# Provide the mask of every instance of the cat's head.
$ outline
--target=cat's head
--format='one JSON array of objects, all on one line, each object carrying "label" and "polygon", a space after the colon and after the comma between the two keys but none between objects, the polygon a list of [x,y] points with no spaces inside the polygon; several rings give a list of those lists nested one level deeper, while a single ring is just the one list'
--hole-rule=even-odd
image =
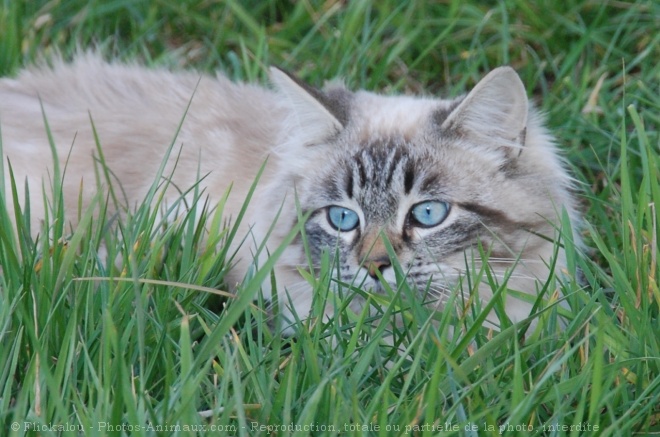
[{"label": "cat's head", "polygon": [[466,270],[466,264],[480,263],[480,253],[488,253],[491,267],[501,279],[512,266],[517,265],[509,284],[533,294],[535,280],[547,275],[558,223],[557,217],[564,207],[574,216],[573,202],[569,189],[570,181],[557,155],[551,138],[530,106],[523,83],[512,68],[503,67],[490,72],[468,95],[452,100],[406,97],[388,97],[365,92],[351,92],[340,86],[317,90],[276,69],[272,69],[272,78],[290,111],[287,137],[278,151],[296,191],[302,210],[311,214],[305,226],[313,261],[318,264],[323,250],[338,254],[340,277],[344,282],[379,290],[379,276],[394,284],[395,276],[385,240],[389,241],[408,279],[421,290],[428,289],[441,300]]}]

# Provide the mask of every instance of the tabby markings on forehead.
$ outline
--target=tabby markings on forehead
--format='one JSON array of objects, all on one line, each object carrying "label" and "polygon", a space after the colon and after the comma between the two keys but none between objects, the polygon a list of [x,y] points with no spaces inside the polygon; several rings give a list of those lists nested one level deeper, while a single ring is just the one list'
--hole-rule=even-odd
[{"label": "tabby markings on forehead", "polygon": [[402,151],[402,147],[397,147],[387,156],[387,161],[385,165],[387,168],[386,186],[391,186],[394,175],[397,170],[403,165],[407,165],[409,160],[408,160],[406,154]]},{"label": "tabby markings on forehead", "polygon": [[439,180],[440,179],[440,175],[436,173],[431,173],[426,176],[420,185],[420,189],[423,193],[424,192],[430,191],[432,187],[436,187],[440,185]]},{"label": "tabby markings on forehead", "polygon": [[368,184],[377,186],[384,189],[391,188],[396,175],[403,179],[405,194],[409,194],[414,185],[415,174],[413,162],[408,158],[406,150],[407,145],[400,144],[398,140],[382,140],[369,143],[362,148],[353,158],[352,165],[353,173],[348,180],[354,184],[356,178],[358,182],[357,188],[364,189]]},{"label": "tabby markings on forehead", "polygon": [[356,156],[355,163],[357,164],[358,176],[358,184],[359,188],[363,188],[365,185],[367,181],[367,177],[366,172],[364,166],[364,164],[360,158],[359,160]]},{"label": "tabby markings on forehead", "polygon": [[410,194],[414,185],[415,179],[415,173],[412,165],[407,165],[406,168],[404,178],[404,190],[406,195]]},{"label": "tabby markings on forehead", "polygon": [[351,199],[353,198],[353,187],[354,181],[352,172],[347,172],[346,182],[345,187],[345,191],[348,198]]}]

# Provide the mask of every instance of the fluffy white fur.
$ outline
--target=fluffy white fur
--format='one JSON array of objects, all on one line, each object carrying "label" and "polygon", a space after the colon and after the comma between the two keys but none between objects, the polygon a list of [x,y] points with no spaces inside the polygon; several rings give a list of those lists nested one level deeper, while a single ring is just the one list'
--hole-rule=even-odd
[{"label": "fluffy white fur", "polygon": [[[275,90],[253,85],[233,83],[221,75],[213,77],[190,72],[175,72],[107,62],[94,55],[79,56],[73,63],[55,62],[51,68],[31,68],[21,71],[16,79],[0,79],[0,119],[5,163],[11,163],[22,200],[26,182],[32,196],[32,228],[38,230],[45,213],[40,197],[42,186],[48,187],[53,165],[44,123],[45,114],[56,145],[61,167],[66,169],[64,187],[67,218],[75,226],[80,190],[84,208],[97,190],[94,168],[95,145],[91,121],[95,126],[109,166],[128,198],[129,209],[143,199],[189,103],[190,107],[175,142],[182,150],[172,182],[183,191],[195,184],[198,174],[207,175],[201,185],[213,202],[233,183],[226,209],[227,216],[235,217],[260,166],[268,158],[266,169],[236,241],[249,232],[254,233],[240,249],[237,264],[230,277],[230,287],[240,283],[253,261],[254,241],[260,243],[281,206],[282,215],[268,245],[274,249],[296,222],[295,194],[306,211],[327,209],[330,201],[318,189],[332,177],[332,164],[355,155],[373,139],[395,139],[433,154],[437,150],[448,165],[446,173],[455,180],[456,203],[443,227],[473,216],[459,205],[472,203],[500,207],[512,222],[533,223],[550,238],[557,237],[558,215],[564,207],[577,224],[578,216],[569,188],[571,182],[557,154],[552,139],[529,106],[524,87],[512,68],[499,68],[490,73],[464,98],[445,100],[407,96],[387,97],[363,91],[351,93],[334,84],[325,93],[314,91],[276,69],[270,71]],[[535,294],[535,281],[547,278],[554,245],[517,228],[499,249],[510,254],[493,269],[503,277],[505,270],[518,263],[509,285]],[[370,223],[354,198],[345,202],[359,213],[362,232],[360,254],[347,253],[354,276],[368,279],[366,263],[374,259],[372,253],[385,251],[379,236],[382,231],[392,240],[399,238],[395,230],[405,226],[408,208],[421,198],[414,193],[400,199],[401,209],[388,223]],[[295,269],[306,263],[300,245],[290,246],[275,271],[281,295],[288,291],[299,315],[307,314],[312,299],[309,288]],[[453,260],[437,259],[441,272],[428,272],[439,277],[451,272],[454,277],[442,280],[451,285],[461,271],[459,257]],[[497,172],[508,163],[524,169],[532,189]],[[508,315],[517,321],[529,315],[530,305],[512,298],[507,303]],[[412,240],[419,242],[436,230],[418,229]],[[329,230],[323,214],[318,214],[310,223]],[[430,119],[433,113],[447,111],[447,117],[434,124]],[[403,262],[413,261],[414,254],[401,250]],[[170,204],[180,195],[172,188],[167,194]],[[384,269],[383,277],[394,282],[393,271]],[[165,172],[169,174],[177,157],[174,153]],[[358,237],[346,234],[338,237],[348,241]],[[341,96],[333,102],[328,96],[334,93]],[[565,265],[560,251],[558,267]],[[13,202],[6,202],[11,216]],[[495,247],[500,236],[489,241]],[[482,298],[490,297],[486,286]]]}]

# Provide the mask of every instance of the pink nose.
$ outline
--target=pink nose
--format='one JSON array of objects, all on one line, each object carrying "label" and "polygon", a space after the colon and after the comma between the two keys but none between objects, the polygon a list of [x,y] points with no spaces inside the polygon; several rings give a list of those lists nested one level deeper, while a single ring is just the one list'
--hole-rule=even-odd
[{"label": "pink nose", "polygon": [[391,265],[390,259],[380,259],[378,260],[368,261],[368,271],[370,276],[377,279],[377,271],[383,273],[385,269]]}]

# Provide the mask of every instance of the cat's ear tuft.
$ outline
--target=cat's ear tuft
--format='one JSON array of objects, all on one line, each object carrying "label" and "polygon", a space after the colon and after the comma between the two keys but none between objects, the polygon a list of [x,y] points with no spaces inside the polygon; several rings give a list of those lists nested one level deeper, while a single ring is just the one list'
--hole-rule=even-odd
[{"label": "cat's ear tuft", "polygon": [[518,74],[511,67],[498,67],[485,76],[463,100],[455,107],[442,123],[441,129],[447,131],[453,131],[460,134],[474,137],[482,144],[487,145],[491,144],[504,150],[506,158],[518,157],[524,144],[529,108],[529,103],[525,88]]},{"label": "cat's ear tuft", "polygon": [[340,120],[346,118],[341,114],[335,114],[336,110],[321,91],[303,82],[291,75],[275,67],[270,67],[270,79],[292,110],[292,121],[296,124],[295,128],[303,130],[312,142],[321,142],[328,139],[342,130],[345,126]]}]

